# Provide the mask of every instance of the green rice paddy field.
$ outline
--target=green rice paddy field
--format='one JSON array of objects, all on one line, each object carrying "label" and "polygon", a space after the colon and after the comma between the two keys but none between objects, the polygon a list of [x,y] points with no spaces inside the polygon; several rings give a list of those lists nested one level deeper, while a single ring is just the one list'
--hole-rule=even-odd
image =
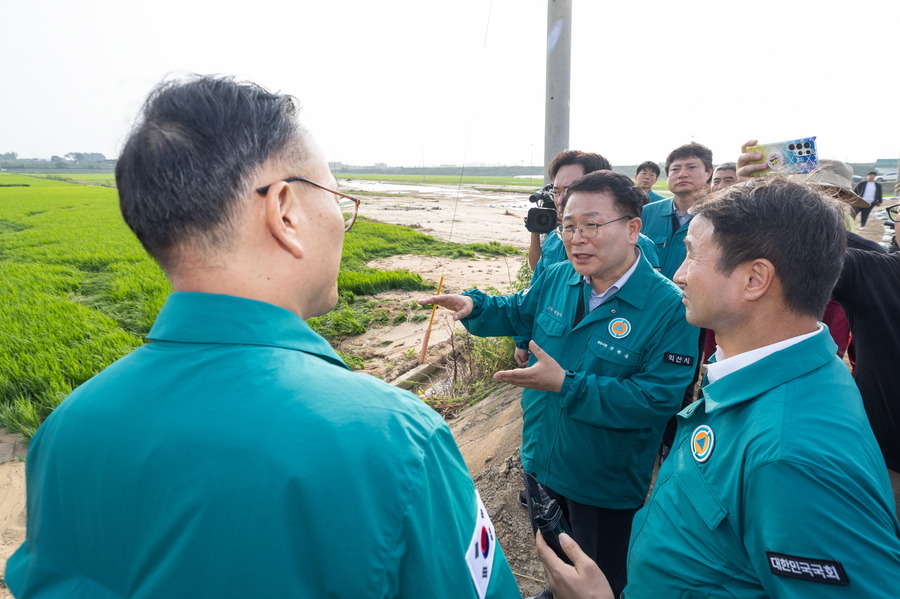
[{"label": "green rice paddy field", "polygon": [[[48,414],[76,387],[112,362],[140,345],[171,289],[162,271],[147,255],[119,215],[117,191],[96,185],[101,181],[74,173],[66,177],[94,184],[83,185],[52,179],[0,173],[0,426],[30,437]],[[363,331],[372,318],[374,300],[364,297],[388,289],[427,289],[420,276],[406,271],[377,271],[364,265],[374,258],[410,253],[425,255],[475,256],[520,253],[515,248],[494,243],[465,245],[442,242],[408,228],[361,220],[346,237],[339,283],[341,302],[333,312],[309,323],[323,334],[333,339]]]}]

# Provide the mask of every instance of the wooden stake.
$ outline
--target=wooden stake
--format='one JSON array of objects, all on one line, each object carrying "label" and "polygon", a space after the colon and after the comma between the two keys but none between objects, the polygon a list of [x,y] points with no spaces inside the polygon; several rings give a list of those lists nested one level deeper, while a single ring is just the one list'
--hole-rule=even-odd
[{"label": "wooden stake", "polygon": [[[432,329],[433,323],[438,305],[434,304],[432,308],[432,311],[428,327],[424,335],[422,344],[419,355],[418,363],[422,365],[425,361],[425,357],[430,336]],[[441,294],[443,282],[444,282],[444,276],[442,275],[439,281],[439,284],[437,288],[437,295]]]}]

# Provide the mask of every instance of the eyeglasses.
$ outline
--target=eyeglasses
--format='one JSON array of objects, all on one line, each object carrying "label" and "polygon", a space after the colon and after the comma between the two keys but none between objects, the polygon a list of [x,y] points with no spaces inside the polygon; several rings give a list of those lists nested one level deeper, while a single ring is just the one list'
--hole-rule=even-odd
[{"label": "eyeglasses", "polygon": [[889,219],[894,222],[900,222],[900,204],[895,204],[885,209]]},{"label": "eyeglasses", "polygon": [[602,223],[586,222],[579,225],[566,225],[560,227],[563,239],[567,241],[573,239],[576,229],[584,239],[592,239],[597,236],[599,228],[606,225],[625,219],[629,219],[634,218],[629,216],[623,216],[616,219]]},{"label": "eyeglasses", "polygon": [[[288,183],[301,181],[309,184],[339,196],[338,205],[344,220],[344,232],[349,231],[355,222],[358,210],[361,200],[332,189],[300,176],[294,176],[281,181]],[[263,195],[267,194],[272,184],[256,189],[257,192]]]},{"label": "eyeglasses", "polygon": [[554,198],[558,198],[564,194],[565,194],[567,187],[563,186],[559,187],[553,186],[550,191]]}]

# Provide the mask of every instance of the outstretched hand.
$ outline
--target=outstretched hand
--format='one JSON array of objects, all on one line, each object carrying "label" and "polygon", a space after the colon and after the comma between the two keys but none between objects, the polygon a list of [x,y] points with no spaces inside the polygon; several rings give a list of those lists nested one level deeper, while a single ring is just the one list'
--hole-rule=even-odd
[{"label": "outstretched hand", "polygon": [[594,561],[584,553],[573,539],[564,533],[559,538],[561,546],[573,565],[565,564],[545,542],[539,530],[536,536],[537,552],[549,580],[554,598],[559,599],[614,599],[613,593],[605,576]]},{"label": "outstretched hand", "polygon": [[765,157],[761,153],[747,152],[747,148],[755,145],[759,142],[755,139],[747,141],[743,144],[741,149],[742,153],[737,162],[737,175],[740,182],[751,180],[752,176],[751,173],[769,168],[766,162],[753,163],[753,161],[761,160]]},{"label": "outstretched hand", "polygon": [[529,345],[531,351],[537,359],[536,363],[528,368],[500,371],[494,374],[493,378],[499,381],[535,390],[558,392],[561,388],[565,378],[565,370],[550,356],[546,353],[532,340]]},{"label": "outstretched hand", "polygon": [[454,312],[453,319],[457,321],[469,315],[472,311],[474,307],[474,301],[468,296],[449,294],[451,295],[440,295],[418,300],[419,305],[429,305],[434,304],[448,309]]}]

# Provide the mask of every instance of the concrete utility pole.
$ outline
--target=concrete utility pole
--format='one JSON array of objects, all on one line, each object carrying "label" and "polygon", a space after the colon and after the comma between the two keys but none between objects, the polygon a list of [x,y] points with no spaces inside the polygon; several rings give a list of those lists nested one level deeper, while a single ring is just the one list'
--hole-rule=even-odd
[{"label": "concrete utility pole", "polygon": [[548,0],[547,52],[546,71],[544,173],[545,184],[550,182],[546,171],[556,154],[569,148],[570,89],[572,0]]}]

